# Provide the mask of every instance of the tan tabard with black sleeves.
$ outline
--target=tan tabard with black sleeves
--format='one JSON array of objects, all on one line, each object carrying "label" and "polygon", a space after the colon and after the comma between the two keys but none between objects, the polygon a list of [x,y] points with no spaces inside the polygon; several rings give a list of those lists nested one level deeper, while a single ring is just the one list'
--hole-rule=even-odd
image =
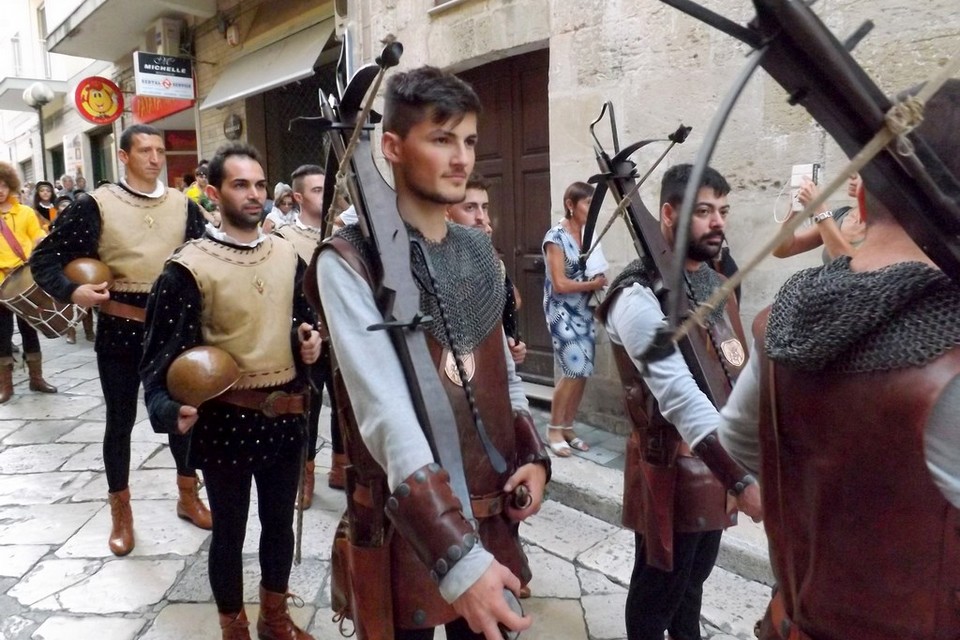
[{"label": "tan tabard with black sleeves", "polygon": [[114,283],[110,289],[119,292],[148,293],[172,252],[184,242],[189,200],[177,190],[167,189],[164,195],[158,198],[137,197],[114,183],[97,188],[90,195],[97,202],[101,217],[101,233],[98,250],[100,260],[108,265],[114,277]]},{"label": "tan tabard with black sleeves", "polygon": [[280,238],[269,236],[254,249],[233,247],[205,238],[189,241],[170,260],[187,268],[195,279],[202,298],[201,324],[204,345],[220,347],[232,355],[242,372],[241,380],[232,388],[247,389],[274,387],[292,381],[296,374],[291,340],[294,288],[298,257],[292,244]]},{"label": "tan tabard with black sleeves", "polygon": [[319,229],[309,228],[303,228],[295,224],[286,224],[274,231],[274,234],[284,238],[293,244],[299,256],[305,263],[310,264],[314,253],[318,245],[323,239]]}]

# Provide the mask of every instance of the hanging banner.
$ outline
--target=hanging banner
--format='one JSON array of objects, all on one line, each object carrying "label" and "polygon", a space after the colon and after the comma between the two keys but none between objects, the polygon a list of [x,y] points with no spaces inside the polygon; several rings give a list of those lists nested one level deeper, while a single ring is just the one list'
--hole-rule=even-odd
[{"label": "hanging banner", "polygon": [[82,79],[77,87],[74,95],[75,105],[80,115],[88,121],[99,124],[109,124],[118,119],[123,113],[124,102],[122,93],[119,87],[109,79],[97,76]]},{"label": "hanging banner", "polygon": [[196,102],[192,100],[169,99],[136,95],[131,102],[131,106],[134,122],[140,124],[147,124],[192,107]]},{"label": "hanging banner", "polygon": [[135,89],[136,95],[166,98],[194,100],[195,96],[195,89],[192,68],[192,62],[190,58],[162,55],[137,51],[132,54],[134,59]]}]

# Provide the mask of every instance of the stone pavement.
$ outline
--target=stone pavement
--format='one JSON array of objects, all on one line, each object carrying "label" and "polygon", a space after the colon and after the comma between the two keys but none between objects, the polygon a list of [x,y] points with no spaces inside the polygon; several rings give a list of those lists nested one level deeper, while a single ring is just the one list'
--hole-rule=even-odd
[{"label": "stone pavement", "polygon": [[[16,368],[14,399],[0,407],[0,640],[128,640],[219,639],[216,614],[208,582],[206,565],[209,534],[175,517],[175,469],[163,436],[152,433],[142,403],[133,435],[131,485],[137,545],[129,556],[115,559],[106,547],[110,518],[100,451],[104,412],[92,346],[82,341],[76,345],[43,340],[45,377],[61,391],[54,396],[29,392],[24,371]],[[587,455],[555,461],[551,498],[538,515],[520,527],[534,573],[533,597],[522,604],[534,618],[534,628],[520,637],[530,640],[593,640],[625,638],[623,609],[633,556],[633,536],[616,525],[616,501],[622,476],[616,467],[622,444],[605,432],[579,427],[586,440],[596,445]],[[290,586],[306,603],[293,614],[319,640],[340,638],[329,611],[329,548],[334,528],[345,503],[341,493],[328,490],[322,480],[331,458],[327,443],[317,458],[319,482],[313,508],[304,514],[303,563],[294,567]],[[706,585],[703,615],[704,636],[713,640],[751,639],[753,623],[761,616],[770,589],[763,584],[717,568]],[[244,556],[248,616],[255,619],[258,576],[256,506],[252,505]]]}]

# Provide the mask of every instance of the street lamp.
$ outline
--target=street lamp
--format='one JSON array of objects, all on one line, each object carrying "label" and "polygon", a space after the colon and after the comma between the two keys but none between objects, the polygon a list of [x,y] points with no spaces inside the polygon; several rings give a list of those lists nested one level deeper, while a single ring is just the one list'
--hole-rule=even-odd
[{"label": "street lamp", "polygon": [[42,174],[41,179],[47,180],[47,172],[42,108],[53,100],[55,96],[53,89],[43,82],[35,82],[24,91],[22,96],[25,103],[29,106],[37,111],[39,122],[39,130]]}]

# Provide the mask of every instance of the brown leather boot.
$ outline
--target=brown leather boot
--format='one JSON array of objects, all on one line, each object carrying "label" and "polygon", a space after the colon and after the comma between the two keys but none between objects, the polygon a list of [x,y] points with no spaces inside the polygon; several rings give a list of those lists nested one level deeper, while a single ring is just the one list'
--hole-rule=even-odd
[{"label": "brown leather boot", "polygon": [[345,468],[348,463],[348,458],[346,454],[342,453],[334,453],[332,457],[331,469],[328,473],[328,486],[334,489],[343,490],[345,487]]},{"label": "brown leather boot", "polygon": [[6,403],[13,396],[13,382],[12,378],[13,366],[13,361],[12,357],[0,357],[0,404]]},{"label": "brown leather boot", "polygon": [[212,529],[212,517],[210,511],[203,503],[199,496],[199,478],[195,476],[184,476],[177,474],[177,484],[179,492],[179,497],[176,509],[178,517],[189,521],[199,528],[208,530]]},{"label": "brown leather boot", "polygon": [[252,640],[248,629],[249,623],[244,610],[242,608],[239,613],[233,613],[229,614],[219,613],[219,619],[222,632],[222,640]]},{"label": "brown leather boot", "polygon": [[39,353],[25,353],[24,358],[27,364],[29,377],[29,390],[42,393],[57,393],[57,388],[45,381],[42,374],[42,355]]},{"label": "brown leather boot", "polygon": [[109,541],[109,547],[114,555],[121,556],[129,554],[134,547],[133,517],[130,502],[130,496],[129,487],[121,491],[108,494],[112,519],[112,528]]},{"label": "brown leather boot", "polygon": [[260,611],[257,624],[257,632],[260,640],[314,640],[313,636],[300,629],[293,623],[288,610],[286,600],[294,595],[287,593],[277,593],[266,590],[261,584],[260,589]]},{"label": "brown leather boot", "polygon": [[306,510],[311,507],[315,488],[315,461],[308,461],[305,463],[302,502],[302,509]]},{"label": "brown leather boot", "polygon": [[82,322],[86,339],[89,343],[95,341],[95,335],[93,317],[93,310],[88,310],[87,314],[83,317]]}]

